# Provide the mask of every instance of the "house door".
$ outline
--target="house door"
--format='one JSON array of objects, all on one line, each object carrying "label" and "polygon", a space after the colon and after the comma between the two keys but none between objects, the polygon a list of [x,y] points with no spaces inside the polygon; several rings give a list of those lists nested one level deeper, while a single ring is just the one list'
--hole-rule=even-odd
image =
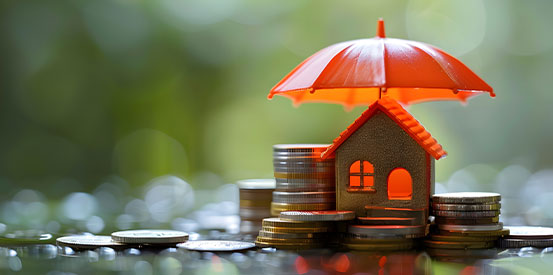
[{"label": "house door", "polygon": [[396,168],[392,170],[388,176],[387,184],[388,186],[388,200],[412,200],[412,191],[413,187],[411,175],[406,169],[402,168]]}]

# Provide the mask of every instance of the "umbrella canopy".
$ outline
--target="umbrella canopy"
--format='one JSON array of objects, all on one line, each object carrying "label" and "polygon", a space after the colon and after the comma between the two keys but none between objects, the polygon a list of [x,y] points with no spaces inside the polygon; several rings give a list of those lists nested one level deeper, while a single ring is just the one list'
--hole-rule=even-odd
[{"label": "umbrella canopy", "polygon": [[486,92],[494,97],[493,89],[459,60],[439,49],[433,46],[419,42],[385,37],[384,22],[380,18],[377,29],[377,36],[373,38],[354,40],[335,44],[321,50],[305,60],[273,87],[268,96],[270,100],[275,94],[291,98],[296,105],[306,102],[319,102],[343,104],[347,107],[370,104],[385,96],[393,98],[405,105],[427,101],[442,100],[458,100],[465,102],[469,97]]}]

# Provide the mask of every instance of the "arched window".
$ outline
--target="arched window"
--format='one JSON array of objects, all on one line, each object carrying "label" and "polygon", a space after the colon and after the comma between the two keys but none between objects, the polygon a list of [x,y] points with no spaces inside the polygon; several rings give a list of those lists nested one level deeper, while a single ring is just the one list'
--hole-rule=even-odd
[{"label": "arched window", "polygon": [[406,169],[402,168],[394,168],[390,173],[387,180],[388,184],[388,200],[412,200],[412,179],[410,173]]},{"label": "arched window", "polygon": [[348,191],[374,191],[374,166],[370,162],[358,160],[354,162],[350,165],[349,178],[349,182]]}]

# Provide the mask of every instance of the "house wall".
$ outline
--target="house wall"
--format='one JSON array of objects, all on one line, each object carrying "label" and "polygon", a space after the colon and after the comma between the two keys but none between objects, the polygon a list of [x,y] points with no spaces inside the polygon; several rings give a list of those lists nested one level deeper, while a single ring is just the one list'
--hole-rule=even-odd
[{"label": "house wall", "polygon": [[[365,216],[365,206],[392,207],[418,209],[428,208],[430,192],[433,187],[434,161],[418,143],[414,140],[388,116],[379,111],[345,141],[336,151],[336,202],[338,210],[354,210],[358,216]],[[349,180],[349,167],[355,160],[366,160],[374,164],[374,186],[375,192],[371,193],[348,192],[347,188]],[[413,183],[413,194],[411,200],[388,200],[387,185],[388,174],[396,167],[402,167],[410,171]]]}]

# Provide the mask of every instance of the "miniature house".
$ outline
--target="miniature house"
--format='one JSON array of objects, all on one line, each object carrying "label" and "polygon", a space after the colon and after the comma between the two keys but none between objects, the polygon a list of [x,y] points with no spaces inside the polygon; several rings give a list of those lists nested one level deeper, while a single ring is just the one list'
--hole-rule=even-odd
[{"label": "miniature house", "polygon": [[418,211],[427,216],[428,212],[430,197],[433,192],[434,178],[434,159],[440,159],[447,154],[432,136],[425,130],[423,126],[398,103],[392,99],[384,97],[373,104],[352,124],[340,134],[322,155],[323,160],[335,156],[336,194],[336,210],[354,210],[357,216],[371,216],[369,209],[400,209]]}]

